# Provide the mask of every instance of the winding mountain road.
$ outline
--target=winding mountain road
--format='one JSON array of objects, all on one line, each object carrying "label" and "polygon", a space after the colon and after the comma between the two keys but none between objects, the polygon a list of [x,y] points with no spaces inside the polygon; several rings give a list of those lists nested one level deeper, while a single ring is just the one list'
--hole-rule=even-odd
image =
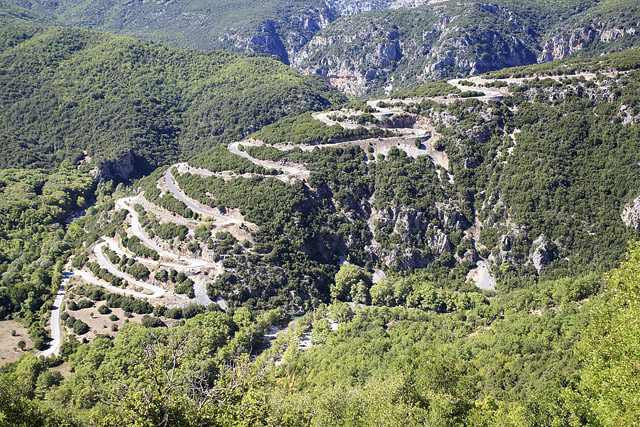
[{"label": "winding mountain road", "polygon": [[[104,254],[103,249],[108,243],[106,242],[101,242],[94,247],[94,253],[100,265],[112,274],[123,279],[127,282],[151,292],[151,294],[144,293],[127,289],[124,289],[101,283],[96,283],[112,291],[141,298],[158,298],[164,295],[166,291],[160,287],[143,282],[135,279],[119,270],[108,260]],[[88,279],[83,275],[81,275],[86,280]],[[93,280],[91,281],[94,283],[97,281]]]},{"label": "winding mountain road", "polygon": [[328,126],[333,126],[337,124],[341,126],[346,129],[355,129],[362,125],[356,123],[350,122],[340,122],[330,119],[329,116],[334,116],[338,112],[334,111],[329,111],[327,112],[321,112],[312,114],[313,118],[320,121]]},{"label": "winding mountain road", "polygon": [[245,158],[249,160],[253,163],[268,169],[274,169],[282,171],[286,175],[291,177],[299,175],[304,175],[310,172],[302,166],[283,165],[275,162],[262,160],[257,159],[251,156],[246,152],[239,149],[240,144],[248,146],[259,146],[263,144],[246,141],[242,142],[237,142],[231,143],[228,147],[229,151],[234,154]]},{"label": "winding mountain road", "polygon": [[505,95],[504,92],[494,88],[488,88],[476,85],[471,86],[465,85],[459,83],[464,80],[472,83],[475,81],[471,78],[466,78],[464,79],[453,79],[448,81],[449,84],[455,87],[463,92],[472,91],[476,91],[481,92],[485,95],[478,97],[473,97],[469,98],[477,99],[481,101],[486,102],[494,100],[502,100]]},{"label": "winding mountain road", "polygon": [[179,163],[169,167],[165,173],[165,183],[174,196],[175,197],[182,202],[193,211],[205,216],[214,218],[222,224],[231,224],[235,223],[238,224],[243,222],[237,219],[226,216],[207,209],[197,202],[184,194],[174,182],[172,175],[172,171],[175,167],[179,167],[187,164],[183,163]]},{"label": "winding mountain road", "polygon": [[131,258],[140,263],[152,266],[159,266],[176,269],[176,270],[181,269],[190,268],[193,266],[186,264],[182,264],[172,263],[160,261],[156,261],[149,259],[137,256],[121,247],[116,241],[110,238],[103,236],[103,240],[106,241],[109,248],[111,250],[120,256],[125,256]]},{"label": "winding mountain road", "polygon": [[127,198],[133,205],[138,204],[148,211],[159,217],[171,222],[178,224],[187,225],[199,225],[205,223],[205,221],[194,220],[175,216],[161,210],[160,210],[145,199],[142,194],[134,197]]},{"label": "winding mountain road", "polygon": [[166,250],[154,243],[144,232],[140,224],[138,214],[130,204],[133,200],[132,198],[123,198],[117,200],[115,204],[116,208],[125,209],[130,213],[131,221],[131,228],[132,234],[139,238],[146,247],[155,251],[162,257],[173,259],[181,262],[181,267],[204,267],[212,265],[206,261],[200,259],[182,256]]},{"label": "winding mountain road", "polygon": [[75,273],[65,271],[63,274],[63,279],[61,283],[51,311],[51,318],[50,322],[51,328],[51,335],[52,339],[49,348],[39,353],[38,355],[44,357],[48,357],[52,355],[58,355],[62,340],[62,330],[60,320],[60,316],[61,308],[66,292],[69,280]]},{"label": "winding mountain road", "polygon": [[[114,239],[106,239],[94,247],[94,253],[100,265],[112,274],[147,291],[143,292],[115,287],[96,278],[86,271],[75,270],[71,273],[66,273],[55,301],[52,313],[52,346],[41,354],[45,356],[57,353],[61,344],[60,309],[69,278],[74,275],[78,275],[88,282],[101,286],[113,292],[149,299],[162,297],[167,292],[160,287],[134,279],[114,266],[103,253],[106,246],[120,255],[125,255],[148,265],[159,265],[175,269],[194,268],[216,268],[218,274],[222,269],[219,263],[213,263],[200,259],[184,257],[164,249],[147,236],[140,223],[138,213],[133,207],[138,204],[158,217],[173,223],[194,226],[205,222],[175,216],[161,210],[150,203],[141,194],[133,197],[123,198],[116,201],[116,209],[126,209],[130,214],[130,231],[147,247],[155,251],[163,258],[175,260],[175,263],[162,261],[158,262],[136,256],[123,249]],[[426,136],[430,131],[422,124],[414,127],[398,128],[403,134],[390,138],[377,138],[351,141],[333,144],[295,145],[304,150],[319,148],[359,145],[364,148],[373,144],[380,153],[392,146],[396,146],[414,157],[427,154],[433,157],[437,154],[426,148],[415,147],[414,139]],[[243,224],[242,220],[223,215],[192,199],[182,192],[172,174],[174,168],[183,173],[192,173],[204,176],[217,176],[216,173],[203,169],[192,168],[186,163],[178,163],[169,167],[164,174],[164,182],[171,193],[193,211],[205,217],[212,218],[219,224]],[[269,177],[286,180],[303,178],[310,173],[303,165],[287,164],[254,158],[245,151],[240,149],[240,145],[251,146],[260,146],[262,142],[242,141],[229,144],[228,149],[231,153],[249,160],[254,164],[265,168],[278,170],[282,175]],[[477,90],[483,92],[483,96],[475,98],[485,101],[502,98],[505,94],[498,90],[481,87],[474,82],[474,86],[460,85],[460,79],[453,79],[448,82],[463,91]],[[377,109],[374,116],[380,120],[403,112],[399,107],[377,107],[378,101],[374,100],[367,103]],[[196,300],[204,305],[211,302],[206,293],[206,281],[198,277],[194,277]],[[335,112],[315,113],[313,117],[329,126],[339,124],[346,128],[354,128],[359,125],[348,122],[336,122],[328,117]],[[447,164],[446,159],[433,159],[439,164]],[[285,146],[276,148],[286,150],[293,147]],[[233,178],[237,175],[225,175],[224,178]]]},{"label": "winding mountain road", "polygon": [[81,270],[73,270],[72,272],[68,271],[63,272],[63,279],[60,286],[52,307],[50,324],[51,328],[51,337],[52,339],[48,348],[37,355],[45,358],[54,355],[58,355],[62,342],[62,327],[60,317],[63,303],[70,279],[74,276],[79,276],[89,283],[97,285],[105,288],[116,293],[129,295],[141,298],[155,298],[164,294],[166,292],[160,288],[150,285],[145,284],[144,288],[155,288],[155,292],[151,295],[112,286],[95,278],[92,274]]},{"label": "winding mountain road", "polygon": [[[94,247],[94,253],[99,264],[112,274],[123,279],[129,283],[151,292],[147,293],[116,287],[94,277],[91,273],[81,270],[65,271],[51,311],[51,341],[49,347],[37,355],[46,358],[59,353],[62,342],[62,328],[60,318],[62,305],[64,300],[70,279],[74,276],[79,276],[87,282],[104,288],[112,292],[145,299],[152,299],[164,296],[167,292],[160,287],[137,280],[124,273],[114,266],[105,256],[103,252],[105,245],[118,254],[129,256],[142,263],[157,265],[155,261],[145,259],[128,253],[121,248],[115,240],[106,238]],[[198,224],[202,222],[172,216],[153,207],[140,196],[118,199],[115,204],[117,208],[125,209],[131,214],[131,229],[133,234],[139,238],[145,246],[156,251],[162,256],[181,261],[181,264],[162,262],[158,263],[166,267],[179,269],[190,268],[220,266],[203,260],[187,257],[183,257],[162,249],[149,239],[142,229],[137,212],[128,203],[139,204],[156,215],[170,221],[178,223]],[[206,305],[212,302],[206,294],[206,281],[196,279],[194,288],[196,295],[195,302]],[[238,222],[233,218],[223,217],[230,222]]]}]

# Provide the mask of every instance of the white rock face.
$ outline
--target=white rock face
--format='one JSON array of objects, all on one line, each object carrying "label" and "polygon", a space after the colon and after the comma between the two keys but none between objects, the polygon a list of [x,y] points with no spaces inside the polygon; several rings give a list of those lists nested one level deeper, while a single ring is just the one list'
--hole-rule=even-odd
[{"label": "white rock face", "polygon": [[621,216],[622,220],[625,225],[629,227],[633,227],[636,231],[640,231],[640,196],[631,203],[631,204],[626,206]]},{"label": "white rock face", "polygon": [[553,245],[549,243],[545,236],[541,235],[533,242],[534,251],[530,259],[539,274],[544,268],[546,268],[553,259],[555,255]]},{"label": "white rock face", "polygon": [[467,276],[467,280],[473,280],[478,288],[488,290],[494,290],[496,285],[496,281],[487,262],[483,260],[477,262],[477,267],[469,272]]},{"label": "white rock face", "polygon": [[588,23],[584,23],[584,27],[562,29],[558,32],[546,40],[543,50],[539,57],[539,62],[546,62],[563,59],[572,54],[589,47],[592,44],[597,41],[608,44],[614,42],[623,37],[634,37],[638,32],[637,28],[640,24],[636,22],[635,26],[627,27],[623,25],[611,27],[616,24],[611,21],[607,22],[593,21]]}]

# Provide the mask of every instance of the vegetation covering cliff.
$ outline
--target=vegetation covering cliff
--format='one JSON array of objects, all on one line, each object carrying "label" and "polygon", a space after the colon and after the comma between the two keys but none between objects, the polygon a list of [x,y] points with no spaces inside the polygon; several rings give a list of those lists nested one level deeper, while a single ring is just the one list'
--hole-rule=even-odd
[{"label": "vegetation covering cliff", "polygon": [[[236,209],[258,227],[253,251],[239,253],[230,274],[218,278],[210,287],[211,296],[222,296],[232,304],[277,306],[288,300],[296,306],[308,298],[326,300],[335,264],[344,259],[367,269],[380,268],[399,272],[421,269],[459,291],[475,269],[488,265],[501,291],[523,287],[542,278],[552,279],[590,271],[606,271],[614,266],[637,229],[622,222],[622,213],[638,195],[640,151],[638,144],[639,50],[632,50],[599,59],[501,71],[504,76],[548,73],[555,78],[518,78],[517,83],[504,88],[504,99],[485,102],[461,98],[445,105],[428,100],[399,102],[405,114],[423,122],[431,134],[417,141],[421,155],[414,158],[394,146],[382,154],[382,139],[371,138],[358,145],[309,147],[336,136],[331,125],[310,135],[307,130],[314,122],[309,116],[283,120],[252,135],[271,143],[293,142],[305,144],[307,149],[248,146],[246,152],[258,159],[304,165],[310,171],[307,181],[288,184],[273,177],[258,176],[230,181],[215,175],[177,174],[175,178],[185,193],[206,206]],[[230,168],[239,174],[253,171],[227,162],[224,167],[201,158],[193,164],[219,173]],[[598,73],[557,76],[569,66]],[[290,300],[287,295],[292,291],[302,299]],[[491,78],[484,85],[498,85]],[[259,270],[263,281],[254,280]],[[305,273],[313,266],[315,275]]]},{"label": "vegetation covering cliff", "polygon": [[[115,339],[98,338],[91,344],[79,346],[69,357],[71,373],[65,380],[32,355],[25,355],[16,363],[5,366],[0,374],[0,408],[7,425],[160,425],[164,423],[179,426],[214,425],[480,425],[489,426],[512,425],[633,425],[638,417],[638,380],[635,371],[639,341],[638,308],[640,249],[634,244],[625,263],[606,277],[595,275],[539,283],[527,289],[493,297],[472,308],[462,306],[451,314],[438,314],[418,308],[374,306],[354,310],[342,302],[320,307],[291,326],[291,334],[273,342],[270,348],[251,361],[245,356],[232,356],[250,349],[270,327],[280,321],[283,312],[271,311],[259,316],[245,309],[232,312],[208,311],[168,328],[128,324]],[[299,349],[300,338],[310,334],[313,345],[305,350]],[[71,342],[65,351],[72,352],[77,343]],[[407,277],[403,281],[423,281],[418,277]]]}]

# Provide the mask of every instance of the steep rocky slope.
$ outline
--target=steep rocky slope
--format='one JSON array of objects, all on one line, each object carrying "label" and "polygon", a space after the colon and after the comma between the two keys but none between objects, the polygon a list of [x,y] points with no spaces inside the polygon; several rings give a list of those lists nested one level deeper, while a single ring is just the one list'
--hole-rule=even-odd
[{"label": "steep rocky slope", "polygon": [[340,16],[346,16],[355,15],[371,11],[393,9],[400,9],[416,7],[431,3],[436,3],[443,0],[376,0],[368,1],[346,0],[329,0],[325,2],[331,5]]},{"label": "steep rocky slope", "polygon": [[245,305],[268,307],[288,304],[296,310],[328,298],[328,287],[338,265],[348,262],[369,270],[403,273],[419,269],[432,280],[459,288],[477,287],[505,291],[541,280],[610,269],[619,260],[629,240],[636,236],[639,152],[640,50],[634,49],[610,56],[502,70],[498,78],[491,75],[432,84],[397,98],[349,104],[338,110],[288,119],[266,127],[243,142],[231,144],[228,151],[220,147],[189,160],[189,164],[167,172],[190,204],[174,199],[162,182],[163,169],[153,174],[143,186],[146,198],[179,216],[192,215],[193,209],[239,213],[250,226],[251,241],[221,255],[224,269],[209,285],[210,299],[223,298],[230,306]]},{"label": "steep rocky slope", "polygon": [[395,91],[412,87],[420,82],[448,77],[480,73],[495,69],[532,63],[536,61],[536,29],[508,9],[489,5],[470,2],[466,3],[450,3],[409,10],[380,12],[341,19],[317,34],[310,41],[295,57],[293,65],[305,73],[317,73],[345,92],[354,95]]},{"label": "steep rocky slope", "polygon": [[[358,14],[373,10],[381,10],[413,7],[426,4],[428,0],[379,0],[363,2],[351,0],[326,1],[318,0],[280,0],[268,2],[252,1],[241,2],[226,0],[198,0],[186,2],[159,1],[155,2],[141,2],[117,1],[103,2],[62,0],[58,2],[19,0],[12,0],[16,5],[58,20],[61,24],[101,30],[167,43],[179,47],[190,47],[208,50],[219,49],[270,54],[287,63],[294,54],[310,40],[314,33],[325,27],[341,16]],[[0,3],[0,8],[9,8],[9,3]]]},{"label": "steep rocky slope", "polygon": [[515,2],[500,0],[489,3],[477,2],[444,2],[406,10],[387,10],[342,18],[320,31],[294,56],[293,65],[304,72],[318,74],[347,93],[358,96],[369,94],[377,95],[411,87],[421,82],[484,72],[507,67],[561,59],[577,53],[587,56],[616,51],[640,44],[639,28],[640,16],[637,4],[629,1],[579,2],[541,4],[537,2]]},{"label": "steep rocky slope", "polygon": [[546,62],[564,58],[568,56],[593,56],[601,53],[621,50],[638,45],[638,34],[640,34],[640,5],[636,2],[612,1],[605,1],[557,26],[546,35],[539,61]]}]

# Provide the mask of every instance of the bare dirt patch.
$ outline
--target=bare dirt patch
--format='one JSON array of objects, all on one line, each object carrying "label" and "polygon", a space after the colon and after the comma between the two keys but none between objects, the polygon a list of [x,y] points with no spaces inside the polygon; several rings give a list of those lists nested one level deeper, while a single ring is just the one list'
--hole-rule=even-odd
[{"label": "bare dirt patch", "polygon": [[70,374],[69,366],[69,362],[65,362],[55,367],[51,367],[50,370],[60,372],[64,378],[67,378]]},{"label": "bare dirt patch", "polygon": [[[98,307],[106,303],[103,301],[95,303],[94,307],[73,311],[65,310],[69,315],[86,323],[89,327],[90,331],[82,335],[76,336],[80,341],[85,337],[88,341],[92,341],[99,335],[107,335],[114,338],[117,332],[112,330],[112,325],[117,324],[119,330],[126,322],[141,323],[143,315],[135,314],[130,314],[131,317],[126,317],[124,311],[120,308],[112,308],[111,313],[103,315],[98,312]],[[73,335],[73,329],[65,326],[65,336]],[[115,314],[119,319],[115,321],[110,320],[111,314]]]},{"label": "bare dirt patch", "polygon": [[[33,349],[33,342],[30,338],[27,330],[23,325],[16,321],[12,320],[4,320],[0,322],[0,365],[17,361],[22,354],[30,352],[35,354],[37,351]],[[25,351],[20,350],[18,347],[18,342],[23,341],[26,343]],[[15,337],[10,333],[15,330]]]}]

